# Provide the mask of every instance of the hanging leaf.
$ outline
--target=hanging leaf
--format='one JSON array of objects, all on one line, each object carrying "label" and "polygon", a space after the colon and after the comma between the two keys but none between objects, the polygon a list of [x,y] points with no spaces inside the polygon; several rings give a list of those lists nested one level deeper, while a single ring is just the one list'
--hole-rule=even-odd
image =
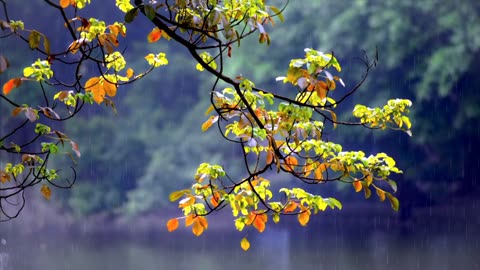
[{"label": "hanging leaf", "polygon": [[129,80],[132,76],[133,78],[134,72],[134,70],[132,68],[128,68],[126,72],[126,76]]},{"label": "hanging leaf", "polygon": [[7,58],[2,55],[0,55],[0,74],[2,74],[10,65],[7,59]]},{"label": "hanging leaf", "polygon": [[42,194],[45,199],[50,200],[51,196],[51,189],[45,184],[43,184],[40,191],[41,191]]},{"label": "hanging leaf", "polygon": [[206,220],[205,217],[201,216],[197,216],[193,221],[192,231],[194,235],[198,237],[199,236],[203,233],[206,228],[207,230],[208,224]]},{"label": "hanging leaf", "polygon": [[386,197],[386,195],[384,191],[378,188],[376,188],[376,193],[378,196],[381,202],[382,200],[382,202],[385,201]]},{"label": "hanging leaf", "polygon": [[387,196],[391,204],[391,207],[396,211],[400,210],[399,209],[399,202],[397,198],[395,197],[390,193],[386,193]]},{"label": "hanging leaf", "polygon": [[35,49],[38,48],[41,39],[41,35],[38,31],[32,30],[29,35],[28,38],[28,42],[31,49]]},{"label": "hanging leaf", "polygon": [[293,201],[289,201],[283,210],[284,214],[285,213],[293,212],[297,207],[297,203]]},{"label": "hanging leaf", "polygon": [[[182,197],[186,194],[186,190],[178,190],[180,191],[175,191],[171,193],[170,192],[169,199],[172,202],[176,201]],[[187,190],[188,192],[190,191],[188,190]]]},{"label": "hanging leaf", "polygon": [[166,226],[167,226],[167,230],[170,232],[174,231],[178,228],[179,224],[178,220],[177,218],[173,218],[169,220],[168,219]]},{"label": "hanging leaf", "polygon": [[157,27],[156,27],[149,33],[147,37],[147,41],[151,43],[156,42],[162,37],[162,30],[161,30]]},{"label": "hanging leaf", "polygon": [[156,17],[156,13],[154,8],[153,7],[149,5],[145,5],[144,8],[144,10],[146,17],[150,19],[151,20],[152,20]]},{"label": "hanging leaf", "polygon": [[216,121],[217,123],[218,117],[219,116],[210,116],[208,120],[203,123],[201,128],[203,132],[207,131]]},{"label": "hanging leaf", "polygon": [[310,217],[310,210],[306,210],[298,214],[297,218],[299,222],[302,226],[306,226],[309,221]]},{"label": "hanging leaf", "polygon": [[360,192],[362,189],[362,185],[361,181],[357,180],[356,180],[352,182],[354,188],[356,192]]},{"label": "hanging leaf", "polygon": [[241,240],[240,244],[241,248],[245,251],[246,251],[250,248],[250,244],[246,237],[245,237]]},{"label": "hanging leaf", "polygon": [[72,149],[79,159],[81,156],[81,152],[79,150],[78,144],[76,142],[72,141],[70,141]]},{"label": "hanging leaf", "polygon": [[6,82],[3,86],[3,93],[4,95],[8,95],[12,90],[13,89],[19,87],[22,83],[22,79],[20,78],[13,78]]},{"label": "hanging leaf", "polygon": [[254,228],[255,228],[261,233],[265,230],[266,226],[265,224],[267,220],[267,215],[265,214],[255,215],[254,213],[255,216],[252,224]]},{"label": "hanging leaf", "polygon": [[289,156],[285,158],[285,162],[283,166],[284,169],[289,172],[293,172],[295,168],[298,164],[298,160],[293,156],[289,155],[291,156]]}]

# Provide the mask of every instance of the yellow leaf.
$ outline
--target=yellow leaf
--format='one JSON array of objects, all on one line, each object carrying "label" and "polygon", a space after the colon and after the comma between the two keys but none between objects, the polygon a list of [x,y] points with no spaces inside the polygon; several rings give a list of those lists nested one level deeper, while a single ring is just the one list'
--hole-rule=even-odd
[{"label": "yellow leaf", "polygon": [[214,109],[214,106],[212,105],[211,104],[207,110],[206,110],[205,114],[206,116],[211,113]]},{"label": "yellow leaf", "polygon": [[183,190],[179,190],[181,191],[175,191],[171,193],[170,192],[169,199],[172,203],[173,202],[179,199],[183,196],[185,195],[185,191]]},{"label": "yellow leaf", "polygon": [[162,36],[162,30],[161,30],[157,27],[156,27],[148,34],[147,38],[148,42],[152,43],[158,41]]},{"label": "yellow leaf", "polygon": [[168,219],[166,226],[167,226],[167,230],[170,232],[174,231],[178,228],[179,224],[178,220],[177,218],[173,218],[169,220]]},{"label": "yellow leaf", "polygon": [[299,222],[302,226],[306,226],[309,221],[310,215],[310,210],[305,210],[307,211],[304,211],[300,213],[299,213],[297,218]]},{"label": "yellow leaf", "polygon": [[246,251],[250,248],[250,244],[248,240],[244,237],[241,241],[240,244],[241,248],[245,251]]},{"label": "yellow leaf", "polygon": [[45,184],[43,184],[40,191],[41,191],[42,194],[45,199],[50,200],[51,196],[51,189]]},{"label": "yellow leaf", "polygon": [[352,182],[354,188],[356,192],[360,192],[362,190],[362,186],[361,181],[357,180],[356,180]]},{"label": "yellow leaf", "polygon": [[217,121],[218,117],[219,116],[210,116],[208,120],[203,123],[201,128],[203,132],[204,132],[210,128],[213,124],[214,123]]},{"label": "yellow leaf", "polygon": [[8,95],[11,91],[14,87],[15,88],[19,87],[22,83],[22,82],[21,78],[13,78],[6,82],[3,86],[3,93],[4,95]]}]

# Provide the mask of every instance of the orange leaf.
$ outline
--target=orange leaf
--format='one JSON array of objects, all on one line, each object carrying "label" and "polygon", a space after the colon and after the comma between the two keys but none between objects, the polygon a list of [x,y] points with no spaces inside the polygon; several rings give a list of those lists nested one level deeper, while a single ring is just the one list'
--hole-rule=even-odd
[{"label": "orange leaf", "polygon": [[51,191],[49,187],[45,184],[43,184],[40,191],[41,191],[42,194],[45,199],[50,200],[51,196]]},{"label": "orange leaf", "polygon": [[93,100],[99,104],[102,103],[105,97],[105,91],[104,87],[100,83],[100,78],[98,77],[93,77],[88,80],[85,84],[85,90],[88,91],[92,92],[93,96]]},{"label": "orange leaf", "polygon": [[299,216],[297,218],[299,222],[302,226],[306,226],[309,221],[310,215],[310,210],[307,210],[302,212],[301,213],[297,215]]},{"label": "orange leaf", "polygon": [[297,207],[297,203],[293,201],[289,201],[285,207],[283,211],[285,213],[293,212]]},{"label": "orange leaf", "polygon": [[14,116],[14,117],[18,115],[18,114],[24,110],[24,108],[22,107],[17,107],[13,109],[12,112],[12,116]]},{"label": "orange leaf", "polygon": [[320,166],[316,168],[314,172],[315,178],[316,180],[321,181],[323,180],[323,175],[322,166],[321,168]]},{"label": "orange leaf", "polygon": [[169,220],[168,219],[166,226],[167,226],[167,230],[170,232],[174,231],[178,228],[179,224],[178,220],[177,218],[173,218]]},{"label": "orange leaf", "polygon": [[265,229],[265,223],[263,219],[259,217],[262,215],[257,215],[253,221],[253,225],[261,234]]},{"label": "orange leaf", "polygon": [[209,228],[208,227],[208,223],[207,219],[203,216],[198,216],[197,218],[200,223],[203,227],[205,229]]},{"label": "orange leaf", "polygon": [[116,95],[117,89],[117,85],[106,81],[104,81],[103,84],[104,90],[105,92],[108,96],[113,97]]},{"label": "orange leaf", "polygon": [[126,77],[130,79],[134,74],[134,70],[132,68],[128,68],[126,72]]},{"label": "orange leaf", "polygon": [[3,86],[3,91],[4,95],[8,95],[11,91],[14,87],[15,88],[19,87],[22,83],[22,82],[21,78],[13,78],[6,82]]},{"label": "orange leaf", "polygon": [[319,98],[323,100],[326,99],[327,93],[327,84],[323,81],[318,81],[316,85],[315,84],[315,89]]},{"label": "orange leaf", "polygon": [[160,28],[155,28],[148,34],[147,38],[148,42],[152,43],[158,41],[162,36],[162,30],[158,29]]},{"label": "orange leaf", "polygon": [[68,7],[73,1],[69,0],[60,0],[59,3],[60,6],[64,9]]},{"label": "orange leaf", "polygon": [[295,167],[296,166],[298,165],[298,161],[295,157],[291,156],[289,156],[285,158],[285,161],[284,168],[286,171],[293,172]]},{"label": "orange leaf", "polygon": [[203,232],[208,226],[208,224],[205,218],[203,217],[196,217],[193,224],[192,229],[193,234],[198,237],[199,236],[203,233]]},{"label": "orange leaf", "polygon": [[187,227],[193,224],[194,223],[194,219],[195,219],[193,214],[189,214],[191,215],[186,216],[185,222],[185,226],[187,226]]},{"label": "orange leaf", "polygon": [[273,160],[274,156],[274,152],[272,150],[268,150],[267,152],[266,161],[267,165],[271,164]]},{"label": "orange leaf", "polygon": [[357,180],[353,181],[352,183],[356,192],[360,192],[362,190],[362,186],[361,181]]},{"label": "orange leaf", "polygon": [[211,197],[210,199],[210,203],[211,203],[213,207],[217,207],[220,201],[220,196],[218,192],[216,190]]},{"label": "orange leaf", "polygon": [[384,201],[386,197],[386,195],[384,191],[380,189],[377,188],[376,191],[377,194],[380,200],[380,201]]}]

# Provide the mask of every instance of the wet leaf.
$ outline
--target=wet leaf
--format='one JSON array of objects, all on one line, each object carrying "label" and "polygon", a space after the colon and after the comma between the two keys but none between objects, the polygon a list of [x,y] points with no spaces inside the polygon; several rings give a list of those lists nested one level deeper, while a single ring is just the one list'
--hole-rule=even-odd
[{"label": "wet leaf", "polygon": [[35,49],[38,48],[41,39],[41,35],[38,31],[32,30],[34,31],[31,31],[28,37],[28,42],[31,49]]},{"label": "wet leaf", "polygon": [[175,191],[171,193],[170,192],[169,199],[172,202],[176,201],[185,195],[185,190],[178,190],[180,191]]},{"label": "wet leaf", "polygon": [[162,36],[162,30],[159,29],[159,28],[155,28],[148,34],[147,38],[148,42],[153,43],[153,42],[157,42]]},{"label": "wet leaf", "polygon": [[352,182],[352,184],[356,192],[360,192],[362,189],[362,185],[361,181],[357,180],[356,180]]},{"label": "wet leaf", "polygon": [[51,196],[51,189],[45,184],[43,184],[40,191],[41,191],[42,194],[45,199],[50,200]]},{"label": "wet leaf", "polygon": [[248,240],[246,240],[248,239],[244,237],[241,241],[240,244],[241,248],[245,251],[246,251],[250,248],[250,244]]},{"label": "wet leaf", "polygon": [[297,203],[293,201],[289,201],[285,207],[283,211],[285,213],[293,212],[297,207]]},{"label": "wet leaf", "polygon": [[203,132],[207,131],[216,121],[217,123],[218,117],[219,116],[210,116],[208,120],[203,123],[201,128]]},{"label": "wet leaf", "polygon": [[173,218],[169,220],[168,219],[166,226],[167,226],[167,230],[170,232],[174,231],[178,228],[179,224],[178,220],[177,218]]},{"label": "wet leaf", "polygon": [[150,19],[151,20],[152,20],[156,17],[156,13],[154,8],[153,7],[149,5],[145,5],[144,8],[144,10],[146,17]]},{"label": "wet leaf", "polygon": [[274,156],[274,152],[272,150],[268,150],[266,154],[266,164],[271,164],[273,161]]},{"label": "wet leaf", "polygon": [[7,59],[7,58],[2,55],[0,55],[0,74],[2,74],[10,65]]},{"label": "wet leaf", "polygon": [[387,196],[390,202],[392,208],[396,211],[400,210],[399,209],[399,202],[397,198],[395,197],[390,193],[386,193]]},{"label": "wet leaf", "polygon": [[260,217],[263,215],[256,215],[256,216],[253,221],[253,227],[256,228],[261,234],[264,231],[266,226],[264,220]]},{"label": "wet leaf", "polygon": [[15,116],[16,116],[23,111],[23,107],[15,107],[12,111],[12,115]]},{"label": "wet leaf", "polygon": [[81,152],[79,150],[78,144],[76,142],[72,141],[70,141],[72,149],[79,159],[81,156]]},{"label": "wet leaf", "polygon": [[302,226],[306,226],[309,221],[310,217],[310,212],[311,211],[307,210],[305,211],[304,211],[298,214],[297,218],[299,222]]},{"label": "wet leaf", "polygon": [[30,122],[33,122],[37,120],[37,111],[31,108],[26,108],[24,111],[26,116]]},{"label": "wet leaf", "polygon": [[194,218],[192,229],[193,234],[198,237],[199,236],[202,234],[208,225],[205,218],[200,216]]},{"label": "wet leaf", "polygon": [[381,201],[385,201],[386,197],[385,192],[382,190],[377,188],[376,190],[376,194],[377,194],[380,200]]},{"label": "wet leaf", "polygon": [[12,90],[13,89],[19,87],[22,83],[22,79],[20,78],[13,78],[6,82],[3,86],[3,93],[4,95],[8,95]]},{"label": "wet leaf", "polygon": [[134,72],[134,70],[132,68],[128,68],[126,72],[126,76],[129,80],[132,76],[133,78]]}]

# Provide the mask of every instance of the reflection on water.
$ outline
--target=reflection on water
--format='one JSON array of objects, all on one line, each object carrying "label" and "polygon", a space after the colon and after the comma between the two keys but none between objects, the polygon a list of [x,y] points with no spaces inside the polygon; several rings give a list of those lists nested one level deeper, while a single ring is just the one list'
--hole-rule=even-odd
[{"label": "reflection on water", "polygon": [[286,228],[272,226],[261,235],[252,231],[247,232],[253,247],[247,252],[243,252],[239,246],[239,241],[244,235],[211,231],[198,238],[190,234],[176,233],[171,234],[155,233],[146,233],[131,236],[91,235],[55,237],[51,235],[36,235],[35,237],[21,238],[10,236],[0,250],[0,270],[37,270],[41,269],[56,270],[70,270],[165,269],[212,270],[221,269],[238,270],[271,269],[279,270],[288,269],[326,269],[330,270],[351,269],[387,269],[391,270],[418,269],[426,270],[459,269],[480,269],[478,254],[480,246],[480,237],[475,233],[430,231],[426,228],[417,230],[413,233],[401,233],[364,227],[343,228],[339,226],[327,228],[317,227],[293,231]]}]

